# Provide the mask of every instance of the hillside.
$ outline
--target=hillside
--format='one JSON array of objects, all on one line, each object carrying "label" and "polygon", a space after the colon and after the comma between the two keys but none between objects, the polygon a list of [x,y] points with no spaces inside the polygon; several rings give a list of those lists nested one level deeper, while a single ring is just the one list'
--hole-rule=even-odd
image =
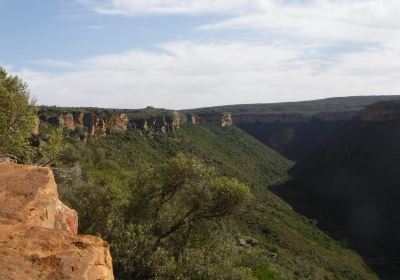
[{"label": "hillside", "polygon": [[230,105],[184,110],[188,112],[203,113],[213,113],[230,112],[233,114],[245,114],[249,113],[262,114],[293,114],[312,115],[320,113],[333,112],[346,112],[359,111],[374,103],[395,100],[399,100],[400,96],[393,95],[389,96],[379,95],[377,96],[362,96],[338,97],[323,99],[307,101],[276,103],[252,104]]},{"label": "hillside", "polygon": [[376,102],[394,100],[398,100],[400,96],[360,96],[356,97],[342,97],[300,102],[261,104],[235,105],[185,110],[188,113],[194,113],[203,118],[208,120],[217,118],[222,112],[231,112],[234,124],[243,130],[280,153],[291,160],[300,161],[315,153],[336,133],[355,118],[357,117],[359,111]]},{"label": "hillside", "polygon": [[[295,213],[289,205],[270,192],[266,187],[282,183],[288,179],[287,172],[294,164],[234,126],[223,128],[212,125],[185,125],[174,133],[145,133],[141,130],[129,129],[124,133],[111,135],[96,140],[91,138],[85,143],[73,137],[67,139],[67,152],[57,167],[59,184],[64,199],[77,209],[81,216],[81,230],[86,233],[97,234],[110,241],[112,254],[115,261],[115,273],[123,278],[124,265],[127,252],[120,252],[107,226],[97,219],[112,219],[112,208],[108,208],[109,199],[122,203],[130,192],[126,190],[127,182],[146,166],[156,166],[181,152],[194,155],[202,160],[206,165],[214,167],[221,174],[238,179],[251,185],[252,199],[246,204],[241,212],[225,219],[224,224],[228,226],[225,241],[232,246],[240,265],[251,269],[252,276],[259,279],[377,279],[358,255],[335,242],[317,228],[314,222]],[[108,198],[98,206],[95,197],[100,193],[106,193]],[[97,186],[94,190],[90,185]],[[94,213],[100,217],[93,217]]]},{"label": "hillside", "polygon": [[386,102],[373,105],[362,111],[358,121],[349,124],[329,140],[328,144],[315,155],[304,162],[297,165],[290,173],[296,178],[285,187],[276,188],[276,191],[303,213],[318,220],[322,228],[327,230],[338,239],[346,240],[349,244],[363,255],[366,259],[381,275],[383,279],[400,279],[400,261],[398,252],[400,248],[399,208],[400,192],[398,186],[398,167],[400,163],[400,102]]},{"label": "hillside", "polygon": [[[357,118],[359,112],[367,106],[380,101],[399,100],[400,96],[356,96],[350,97],[331,98],[311,101],[280,103],[235,105],[183,110],[178,113],[183,117],[177,123],[197,123],[220,124],[221,118],[225,113],[229,113],[233,124],[289,159],[300,162],[320,149],[328,139],[350,122]],[[173,111],[157,108],[149,107],[142,109],[113,109],[91,108],[66,108],[41,106],[38,113],[42,120],[57,124],[60,114],[71,112],[79,112],[86,115],[82,122],[86,127],[90,127],[90,115],[108,119],[109,116],[125,114],[128,118],[130,127],[143,128],[145,124],[151,126],[163,127],[166,122],[171,129],[176,116]]]}]

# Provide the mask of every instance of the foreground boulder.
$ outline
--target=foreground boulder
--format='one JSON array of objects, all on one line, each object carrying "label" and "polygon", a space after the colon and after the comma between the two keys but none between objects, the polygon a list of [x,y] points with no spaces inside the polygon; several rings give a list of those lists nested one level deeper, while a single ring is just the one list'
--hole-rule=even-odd
[{"label": "foreground boulder", "polygon": [[107,243],[98,237],[77,235],[78,219],[77,213],[62,203],[58,198],[57,188],[51,169],[9,164],[0,164],[0,279],[26,279],[64,279],[103,280],[114,279],[112,269],[112,261]]}]

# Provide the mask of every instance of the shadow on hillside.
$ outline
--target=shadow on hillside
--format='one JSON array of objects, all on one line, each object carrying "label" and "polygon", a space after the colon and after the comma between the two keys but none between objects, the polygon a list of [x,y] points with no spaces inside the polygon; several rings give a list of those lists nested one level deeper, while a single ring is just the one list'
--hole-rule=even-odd
[{"label": "shadow on hillside", "polygon": [[[381,221],[374,219],[374,215],[369,208],[360,208],[363,210],[357,215],[357,219],[352,219],[352,224],[344,223],[344,221],[349,221],[349,213],[340,201],[328,200],[320,198],[317,191],[313,192],[312,188],[305,188],[305,181],[296,177],[299,173],[298,166],[295,165],[289,173],[294,178],[283,184],[274,186],[269,188],[272,192],[291,205],[296,212],[316,221],[319,228],[342,245],[357,252],[363,259],[366,265],[378,274],[379,278],[385,280],[396,280],[400,279],[400,263],[393,256],[392,252],[388,253],[385,248],[379,248],[379,244],[385,243],[386,240],[382,238],[383,234],[376,234],[376,228]],[[400,236],[388,236],[394,244],[398,244]],[[397,255],[400,256],[400,250]],[[393,225],[397,227],[400,225]]]}]

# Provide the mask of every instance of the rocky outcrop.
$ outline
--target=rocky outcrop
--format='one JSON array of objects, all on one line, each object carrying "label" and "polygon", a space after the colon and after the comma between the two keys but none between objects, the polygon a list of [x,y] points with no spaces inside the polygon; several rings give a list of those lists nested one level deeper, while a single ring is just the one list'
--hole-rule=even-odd
[{"label": "rocky outcrop", "polygon": [[204,123],[203,119],[196,114],[194,113],[192,113],[191,122],[192,125],[202,124]]},{"label": "rocky outcrop", "polygon": [[129,121],[129,120],[126,114],[118,114],[110,117],[109,118],[107,123],[109,128],[109,133],[115,132],[126,131],[128,127]]},{"label": "rocky outcrop", "polygon": [[7,280],[35,279],[48,279],[57,280],[61,279],[92,280],[103,280],[114,279],[111,267],[111,260],[107,243],[96,237],[75,235],[72,235],[65,231],[55,230],[34,226],[28,226],[21,224],[15,225],[0,225],[0,275],[5,276]]},{"label": "rocky outcrop", "polygon": [[[55,116],[47,116],[46,111],[42,110],[40,114],[40,120],[48,122],[53,125],[68,131],[70,135],[78,137],[85,142],[89,135],[95,137],[103,137],[109,134],[119,132],[123,132],[127,130],[129,124],[129,120],[127,114],[121,113],[109,113],[111,112],[104,113],[95,111],[90,113],[79,111],[65,112]],[[39,129],[34,129],[33,134],[37,134]]]},{"label": "rocky outcrop", "polygon": [[92,116],[92,119],[90,125],[89,132],[91,136],[96,137],[103,137],[107,135],[107,129],[106,122],[101,118],[97,116]]},{"label": "rocky outcrop", "polygon": [[224,127],[228,127],[233,125],[232,115],[229,113],[224,113],[222,117],[221,118],[221,126]]},{"label": "rocky outcrop", "polygon": [[54,228],[57,229],[61,229],[76,234],[78,233],[78,215],[76,211],[70,208],[64,204],[58,199],[56,202],[56,211],[55,215]]},{"label": "rocky outcrop", "polygon": [[74,112],[73,114],[74,126],[77,128],[84,129],[84,113],[82,112]]},{"label": "rocky outcrop", "polygon": [[10,155],[0,155],[0,163],[4,163],[15,164],[17,163],[17,159]]},{"label": "rocky outcrop", "polygon": [[74,117],[72,114],[68,113],[66,114],[61,114],[58,118],[58,124],[60,128],[72,131],[75,130],[75,126]]},{"label": "rocky outcrop", "polygon": [[180,112],[175,111],[173,112],[172,129],[174,130],[179,129],[181,125],[183,125],[187,123],[187,116],[184,114]]},{"label": "rocky outcrop", "polygon": [[97,237],[77,235],[78,220],[77,213],[63,204],[58,198],[57,187],[54,180],[53,174],[50,169],[37,167],[8,164],[0,164],[0,275],[7,275],[7,279],[80,279],[84,280],[99,279],[105,280],[114,279],[112,269],[112,262],[109,250],[109,244]]}]

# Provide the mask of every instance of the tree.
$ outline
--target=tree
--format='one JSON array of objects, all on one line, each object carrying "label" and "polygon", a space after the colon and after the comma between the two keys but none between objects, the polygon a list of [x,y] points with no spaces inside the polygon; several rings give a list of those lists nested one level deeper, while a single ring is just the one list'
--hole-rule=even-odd
[{"label": "tree", "polygon": [[20,160],[27,161],[31,159],[33,153],[29,141],[30,136],[35,123],[36,116],[34,103],[30,97],[27,85],[19,77],[9,75],[6,70],[0,67],[0,154],[9,154],[15,156]]},{"label": "tree", "polygon": [[240,213],[251,197],[249,187],[237,180],[221,176],[213,167],[207,166],[200,160],[192,156],[179,154],[166,162],[150,166],[143,162],[128,175],[123,170],[110,168],[106,171],[100,169],[96,163],[87,175],[89,183],[78,177],[60,187],[62,198],[80,213],[80,231],[89,234],[100,235],[110,243],[113,257],[114,272],[119,279],[247,279],[253,279],[251,269],[244,266],[243,255],[237,245],[236,230],[232,228],[232,216]]},{"label": "tree", "polygon": [[39,138],[39,146],[36,150],[34,161],[36,165],[46,166],[50,165],[60,158],[60,157],[64,151],[65,147],[63,143],[63,130],[59,128],[52,130],[46,137],[44,140]]}]

